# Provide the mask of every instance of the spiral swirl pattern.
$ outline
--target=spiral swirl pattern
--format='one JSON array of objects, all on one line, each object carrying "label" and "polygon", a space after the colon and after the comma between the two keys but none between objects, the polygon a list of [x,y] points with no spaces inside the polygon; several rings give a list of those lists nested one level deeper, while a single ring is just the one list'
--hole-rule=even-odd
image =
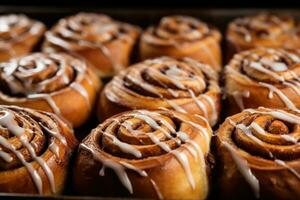
[{"label": "spiral swirl pattern", "polygon": [[[232,170],[230,161],[233,160],[238,170],[244,179],[251,186],[255,197],[264,196],[264,198],[278,195],[277,198],[289,198],[294,195],[299,196],[298,192],[293,192],[300,179],[299,172],[299,147],[298,143],[300,138],[300,117],[299,113],[289,110],[271,109],[261,107],[257,109],[247,109],[240,113],[228,118],[220,127],[217,133],[216,140],[217,148],[219,159],[224,159],[226,167],[222,180],[225,180],[228,172]],[[290,190],[281,193],[281,184],[289,185]],[[282,175],[283,171],[288,172],[285,178]],[[235,176],[235,172],[230,172],[233,180]],[[273,180],[269,183],[265,180]],[[265,192],[267,191],[273,191],[273,193]],[[231,157],[229,161],[227,156]],[[230,153],[228,155],[224,151]]]},{"label": "spiral swirl pattern", "polygon": [[133,48],[140,32],[138,27],[122,22],[116,21],[105,15],[90,13],[79,13],[79,14],[61,19],[51,30],[46,33],[46,39],[43,46],[43,50],[46,52],[59,52],[63,51],[78,55],[86,59],[96,70],[99,76],[104,77],[108,77],[113,75],[128,66]]},{"label": "spiral swirl pattern", "polygon": [[[241,109],[250,107],[252,108],[260,106],[278,108],[282,108],[287,107],[293,110],[298,111],[299,103],[297,99],[299,94],[299,89],[300,61],[300,56],[298,51],[290,51],[281,49],[265,48],[257,48],[236,54],[226,67],[225,71],[226,81],[226,92],[230,102],[231,101],[232,96]],[[256,94],[260,94],[259,98]]]},{"label": "spiral swirl pattern", "polygon": [[206,24],[194,18],[186,16],[169,16],[161,19],[159,24],[155,27],[150,27],[146,32],[144,36],[145,40],[151,43],[163,45],[175,45],[178,43],[193,42],[202,39],[211,35],[214,29],[211,28]]},{"label": "spiral swirl pattern", "polygon": [[289,34],[294,34],[296,26],[294,19],[288,16],[281,16],[263,13],[258,15],[250,16],[242,18],[239,18],[230,23],[229,28],[229,32],[233,32],[237,34],[247,42],[261,38],[270,39],[274,39],[278,37],[282,37],[282,35]]},{"label": "spiral swirl pattern", "polygon": [[[111,81],[105,88],[103,94],[108,100],[117,104],[131,108],[139,108],[156,109],[161,107],[174,109],[180,111],[184,111],[186,104],[194,104],[199,106],[201,104],[200,108],[196,106],[199,114],[201,114],[213,121],[216,120],[218,113],[218,96],[220,93],[219,87],[217,83],[218,78],[216,73],[207,65],[198,62],[189,58],[179,59],[175,59],[168,57],[162,57],[157,59],[147,60],[133,66],[122,72]],[[212,107],[211,112],[205,110],[205,107]],[[101,106],[105,107],[104,101]]]},{"label": "spiral swirl pattern", "polygon": [[[20,179],[20,184],[29,175],[29,185],[32,184],[31,188],[23,192],[36,193],[55,193],[60,192],[61,185],[55,185],[59,182],[54,175],[58,167],[54,166],[61,162],[65,162],[64,165],[67,166],[69,154],[73,149],[76,143],[76,140],[70,128],[53,114],[31,110],[13,106],[0,106],[0,177],[5,178],[5,173],[9,173],[9,171],[14,170],[15,172],[16,179]],[[14,179],[11,177],[5,181],[0,181],[1,191],[4,192],[12,191],[17,192],[22,192],[23,189],[16,185],[13,189],[9,189],[9,184],[16,184],[9,182]],[[38,171],[39,166],[43,170],[46,176],[44,178]],[[56,162],[52,163],[52,158],[55,158]],[[66,170],[62,168],[61,170]]]},{"label": "spiral swirl pattern", "polygon": [[66,49],[67,50],[76,50],[86,47],[100,45],[110,42],[119,38],[128,42],[133,42],[129,36],[135,28],[127,24],[115,21],[106,15],[102,15],[90,13],[79,13],[79,14],[60,20],[56,26],[52,30],[46,34],[46,39],[53,43]]},{"label": "spiral swirl pattern", "polygon": [[232,124],[236,127],[232,133],[232,139],[237,146],[250,154],[259,156],[271,160],[275,158],[283,160],[289,160],[298,159],[300,155],[297,149],[298,149],[297,144],[300,137],[300,131],[299,116],[295,113],[286,113],[285,111],[275,110],[261,109],[257,111],[253,110],[245,111],[247,113],[239,122]]},{"label": "spiral swirl pattern", "polygon": [[280,49],[273,49],[269,48],[267,49],[263,48],[259,48],[254,50],[246,51],[236,55],[232,60],[229,66],[235,70],[240,71],[241,73],[257,82],[278,83],[285,81],[290,81],[294,79],[300,75],[300,67],[299,69],[300,56],[298,52],[291,52]]},{"label": "spiral swirl pattern", "polygon": [[[186,179],[182,181],[189,183],[185,185],[192,195],[198,187],[198,180],[194,173],[194,168],[192,163],[201,161],[197,168],[197,172],[205,172],[205,167],[200,169],[198,167],[206,164],[202,157],[209,148],[210,140],[212,132],[207,121],[203,118],[168,110],[161,111],[136,110],[122,113],[106,120],[90,133],[80,145],[80,152],[76,164],[76,169],[78,173],[75,177],[75,185],[90,185],[93,178],[96,182],[103,180],[99,177],[92,176],[88,171],[94,171],[96,166],[91,162],[86,162],[87,155],[92,155],[93,159],[102,165],[99,174],[110,179],[109,175],[105,175],[105,168],[110,168],[117,174],[121,182],[128,191],[136,196],[146,196],[133,186],[140,187],[135,181],[135,177],[131,176],[129,172],[131,170],[145,178],[144,182],[152,182],[154,186],[148,185],[144,187],[150,187],[150,191],[155,190],[159,198],[165,194],[161,189],[165,187],[161,185],[163,179],[155,182],[150,178],[154,178],[150,171],[155,169],[156,173],[161,173],[161,163],[167,163],[163,166],[167,166],[174,157],[182,168]],[[208,185],[205,185],[201,190],[205,189]],[[161,186],[160,191],[156,184]],[[81,175],[87,173],[86,177]],[[86,165],[83,170],[82,165]],[[167,198],[172,196],[164,196]],[[81,186],[78,187],[82,190]]]},{"label": "spiral swirl pattern", "polygon": [[71,56],[64,54],[53,54],[35,53],[28,56],[12,60],[6,63],[2,63],[0,67],[1,71],[1,78],[0,82],[4,91],[11,95],[22,96],[26,96],[31,94],[48,93],[52,93],[58,91],[67,87],[74,81],[76,81],[78,74],[86,70],[86,66],[85,63]]},{"label": "spiral swirl pattern", "polygon": [[[181,133],[186,131],[180,123],[185,123],[189,124],[189,120],[184,118],[180,118],[180,115],[169,114],[168,112],[156,113],[143,110],[142,111],[125,114],[103,123],[98,131],[102,133],[99,143],[103,148],[104,151],[118,157],[133,158],[137,158],[141,159],[153,156],[159,156],[178,148],[189,136],[185,134],[179,135],[181,134],[175,135],[179,132]],[[206,139],[210,138],[207,134]],[[119,144],[127,144],[124,146]]]},{"label": "spiral swirl pattern", "polygon": [[[0,97],[2,104],[10,104],[33,108],[51,112],[54,112],[69,121],[74,125],[80,124],[85,120],[72,119],[65,114],[71,112],[67,109],[74,111],[76,110],[68,105],[62,105],[56,102],[57,98],[67,98],[63,95],[69,93],[68,99],[60,102],[65,103],[73,96],[78,96],[77,101],[77,108],[81,110],[85,110],[89,111],[95,100],[95,96],[100,86],[100,84],[95,74],[88,66],[86,62],[76,57],[62,53],[34,53],[29,55],[10,60],[9,62],[1,63],[0,66],[0,86],[1,90]],[[46,105],[37,103],[37,101],[46,101]],[[82,118],[87,118],[84,113]]]},{"label": "spiral swirl pattern", "polygon": [[221,34],[217,29],[193,17],[176,15],[174,16],[168,16],[161,19],[158,25],[154,26],[151,26],[142,34],[140,42],[140,55],[143,60],[151,58],[156,58],[162,56],[168,56],[176,58],[180,58],[189,57],[196,60],[210,65],[217,71],[221,71],[221,51],[220,46]]},{"label": "spiral swirl pattern", "polygon": [[1,48],[5,48],[9,49],[13,43],[19,42],[21,40],[26,40],[33,35],[40,35],[44,32],[45,28],[45,26],[41,23],[37,21],[30,19],[24,15],[16,15],[12,14],[10,15],[4,15],[0,16],[0,35],[1,41],[0,39]]}]

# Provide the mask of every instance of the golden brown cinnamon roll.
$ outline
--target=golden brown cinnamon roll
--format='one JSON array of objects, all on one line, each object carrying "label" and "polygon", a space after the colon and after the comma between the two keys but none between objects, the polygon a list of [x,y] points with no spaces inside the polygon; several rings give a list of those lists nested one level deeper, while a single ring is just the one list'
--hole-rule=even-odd
[{"label": "golden brown cinnamon roll", "polygon": [[300,39],[299,28],[298,24],[292,17],[288,16],[271,14],[264,13],[256,15],[244,17],[236,19],[229,24],[226,37],[228,45],[228,58],[230,58],[236,53],[245,50],[251,49],[257,47],[281,48],[290,49],[298,49],[300,46]]},{"label": "golden brown cinnamon roll", "polygon": [[0,63],[0,104],[5,104],[22,106],[55,113],[68,121],[75,127],[82,125],[88,118],[91,113],[100,85],[99,81],[95,73],[89,68],[85,62],[75,57],[61,53],[35,53],[30,55],[10,60],[9,62],[4,63]]},{"label": "golden brown cinnamon roll", "polygon": [[108,119],[101,124],[88,135],[80,145],[74,171],[74,182],[75,190],[83,194],[101,195],[110,196],[125,196],[143,198],[176,199],[204,199],[207,197],[209,188],[208,183],[207,168],[205,162],[205,157],[208,152],[212,131],[208,124],[204,118],[172,111],[155,111],[137,110],[120,114]]},{"label": "golden brown cinnamon roll", "polygon": [[176,59],[168,57],[160,57],[162,58],[150,59],[134,65],[123,71],[107,84],[103,91],[99,100],[98,108],[97,112],[100,119],[105,119],[115,114],[126,110],[137,109],[144,109],[153,110],[163,108],[171,109],[188,113],[201,115],[208,119],[212,126],[217,122],[220,110],[220,89],[218,85],[218,77],[216,72],[208,65],[200,63],[190,58]]},{"label": "golden brown cinnamon roll", "polygon": [[191,17],[185,16],[169,16],[161,19],[161,20],[157,26],[151,26],[142,34],[140,44],[140,55],[142,59],[159,57],[160,56],[169,56],[177,58],[190,57],[194,59],[210,65],[219,72],[221,69],[221,54],[220,45],[221,35],[219,31],[203,22]]},{"label": "golden brown cinnamon roll", "polygon": [[299,111],[300,105],[299,97],[300,93],[299,87],[300,83],[299,81],[300,71],[300,56],[299,52],[291,51],[287,51],[282,49],[260,48],[252,50],[245,51],[235,55],[233,59],[230,61],[229,65],[225,67],[225,78],[226,80],[225,89],[229,105],[228,109],[229,113],[236,113],[245,108],[255,108],[261,106],[275,108],[289,108],[296,111]]},{"label": "golden brown cinnamon roll", "polygon": [[41,22],[31,19],[24,15],[18,15],[12,14],[10,15],[4,15],[0,16],[0,61],[6,61],[13,57],[16,57],[27,54],[33,50],[33,49],[40,40],[45,31],[45,26]]},{"label": "golden brown cinnamon roll", "polygon": [[219,199],[252,199],[256,198],[265,199],[300,199],[300,193],[299,189],[300,181],[300,162],[299,158],[300,154],[299,144],[300,132],[300,116],[299,112],[288,110],[262,108],[256,109],[248,109],[240,113],[230,117],[222,124],[217,132],[215,139],[216,145],[216,160],[219,166],[217,175],[219,192]]},{"label": "golden brown cinnamon roll", "polygon": [[0,106],[0,192],[5,193],[59,194],[63,191],[68,169],[69,158],[77,143],[75,137],[71,128],[69,127],[56,116],[54,114],[22,108],[14,106]]},{"label": "golden brown cinnamon roll", "polygon": [[44,44],[44,50],[47,52],[51,52],[64,51],[80,55],[93,65],[101,77],[109,77],[123,69],[129,64],[132,51],[140,31],[138,27],[116,21],[105,15],[89,13],[79,13],[79,14],[62,19],[49,31],[46,34],[46,40]]}]

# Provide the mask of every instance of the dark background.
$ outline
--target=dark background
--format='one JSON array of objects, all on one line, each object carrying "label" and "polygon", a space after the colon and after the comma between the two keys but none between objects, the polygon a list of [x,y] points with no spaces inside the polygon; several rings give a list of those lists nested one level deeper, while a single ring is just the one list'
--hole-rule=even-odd
[{"label": "dark background", "polygon": [[254,8],[293,8],[300,7],[300,0],[259,0],[225,0],[221,1],[213,0],[0,0],[0,4],[4,5],[25,6],[30,6],[35,5],[42,6],[57,6],[61,7],[65,6],[82,7],[82,6],[89,7],[112,7],[135,8],[142,8],[146,7],[150,9],[158,7],[163,8],[188,8],[197,6],[203,8]]}]

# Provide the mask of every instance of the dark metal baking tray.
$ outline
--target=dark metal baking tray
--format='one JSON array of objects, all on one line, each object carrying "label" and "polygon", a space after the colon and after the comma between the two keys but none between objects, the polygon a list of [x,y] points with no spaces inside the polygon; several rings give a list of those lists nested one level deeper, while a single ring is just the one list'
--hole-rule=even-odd
[{"label": "dark metal baking tray", "polygon": [[[153,7],[149,8],[145,7],[136,8],[106,7],[76,7],[65,6],[61,7],[55,6],[0,6],[0,14],[15,13],[22,13],[39,20],[45,23],[49,28],[61,18],[73,14],[80,12],[93,12],[106,14],[118,20],[127,22],[138,25],[144,28],[152,24],[157,23],[160,18],[167,15],[180,14],[193,16],[212,24],[220,29],[224,36],[227,24],[233,19],[240,16],[253,14],[261,12],[268,12],[284,14],[288,14],[300,20],[300,9],[248,9],[242,8],[210,9],[198,7],[188,8],[170,8],[162,7],[164,8]],[[39,199],[47,200],[49,199],[60,200],[58,199],[67,200],[77,200],[81,199],[85,200],[106,199],[118,199],[116,198],[100,197],[78,196],[72,192],[70,179],[69,179],[66,190],[63,195],[47,196],[23,194],[14,194],[0,193],[0,199],[12,199],[16,200]],[[93,116],[92,119],[84,126],[76,131],[81,139],[93,128],[98,124]],[[72,171],[71,167],[69,171]],[[213,200],[213,197],[209,198]]]}]

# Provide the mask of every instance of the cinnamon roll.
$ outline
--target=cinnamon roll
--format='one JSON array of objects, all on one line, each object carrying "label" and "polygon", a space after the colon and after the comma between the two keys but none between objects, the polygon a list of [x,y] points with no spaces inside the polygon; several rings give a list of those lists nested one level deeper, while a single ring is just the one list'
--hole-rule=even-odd
[{"label": "cinnamon roll", "polygon": [[77,143],[74,135],[72,129],[63,122],[55,115],[50,113],[12,106],[5,106],[1,105],[0,108],[0,193],[10,193],[57,194],[63,191],[68,171],[69,158]]},{"label": "cinnamon roll", "polygon": [[78,193],[106,196],[115,196],[145,198],[174,199],[206,199],[209,190],[208,181],[209,168],[206,166],[205,157],[209,149],[212,131],[207,122],[204,118],[168,110],[154,111],[136,110],[120,114],[106,120],[91,132],[83,141],[79,147],[79,152],[75,162],[74,175],[74,188]]},{"label": "cinnamon roll", "polygon": [[228,109],[229,113],[236,113],[245,108],[255,108],[261,106],[275,108],[288,108],[295,111],[299,111],[300,105],[299,97],[300,93],[299,87],[300,85],[299,79],[300,73],[300,58],[299,52],[280,49],[263,48],[253,49],[254,50],[245,51],[235,55],[233,59],[230,61],[229,65],[225,67],[225,89],[229,104]]},{"label": "cinnamon roll", "polygon": [[239,18],[230,23],[228,27],[226,39],[228,44],[228,58],[230,58],[236,53],[245,50],[251,49],[257,47],[280,48],[292,49],[296,49],[300,47],[300,40],[299,27],[298,23],[292,17],[283,15],[278,15],[265,13],[261,13],[261,14]]},{"label": "cinnamon roll", "polygon": [[218,193],[220,199],[252,199],[256,198],[265,199],[300,199],[300,193],[299,189],[300,183],[300,163],[299,159],[300,117],[299,113],[291,110],[287,110],[264,108],[262,107],[258,109],[247,109],[240,113],[226,119],[217,132],[215,139],[216,149],[216,160],[218,164],[217,183],[219,189]]},{"label": "cinnamon roll", "polygon": [[44,24],[38,21],[31,19],[24,15],[9,14],[11,15],[1,15],[0,18],[0,61],[6,61],[13,57],[21,56],[27,54],[32,51],[37,44],[40,40],[44,33],[46,29]]},{"label": "cinnamon roll", "polygon": [[68,121],[75,127],[82,125],[88,118],[91,113],[93,105],[94,105],[100,85],[99,81],[96,75],[88,65],[83,61],[75,57],[61,53],[33,53],[33,54],[11,60],[8,62],[0,63],[0,104],[13,105],[17,105],[23,107],[27,107],[55,113]]},{"label": "cinnamon roll", "polygon": [[220,110],[220,89],[218,85],[218,77],[216,72],[208,65],[196,61],[190,58],[175,59],[168,57],[160,57],[162,58],[150,59],[134,65],[123,71],[118,75],[114,77],[112,81],[107,84],[103,90],[99,99],[98,107],[97,111],[99,119],[104,119],[126,110],[137,109],[142,109],[153,110],[163,108],[175,110],[182,112],[201,115],[208,119],[211,125],[216,124]]},{"label": "cinnamon roll", "polygon": [[140,30],[138,27],[121,22],[116,21],[105,15],[89,13],[79,13],[79,14],[62,19],[49,31],[46,34],[46,38],[43,49],[47,52],[55,52],[62,51],[80,55],[93,65],[101,77],[108,77],[113,75],[123,69],[129,64],[132,51],[138,37]]},{"label": "cinnamon roll", "polygon": [[221,71],[221,51],[220,47],[221,35],[217,29],[195,18],[186,16],[168,16],[161,19],[158,25],[149,27],[141,36],[140,47],[140,55],[142,59],[151,58],[162,56],[169,56],[177,58],[190,57],[194,59],[208,64],[218,71]]}]

